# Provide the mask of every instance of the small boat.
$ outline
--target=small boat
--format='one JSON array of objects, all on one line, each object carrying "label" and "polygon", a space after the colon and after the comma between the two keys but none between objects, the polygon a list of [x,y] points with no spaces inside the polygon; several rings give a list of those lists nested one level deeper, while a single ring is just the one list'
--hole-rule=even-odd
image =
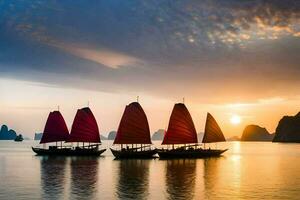
[{"label": "small boat", "polygon": [[19,136],[18,134],[14,140],[16,142],[22,142],[24,140],[22,135],[20,133]]},{"label": "small boat", "polygon": [[[70,135],[66,125],[66,124],[60,112],[58,111],[51,112],[48,117],[42,138],[39,144],[44,144],[53,142],[57,142],[55,146],[49,146],[49,148],[44,148],[32,147],[32,149],[36,154],[41,155],[69,156],[99,156],[107,149],[98,149],[101,144],[99,131],[97,123],[95,118],[91,110],[87,107],[80,109],[78,109],[72,126],[71,133]],[[63,141],[68,142],[77,142],[77,147],[67,146],[63,146],[62,143]],[[61,142],[60,146],[56,145],[59,141]],[[88,143],[88,145],[84,145],[84,141]],[[80,147],[79,142],[83,142]]]},{"label": "small boat", "polygon": [[149,124],[145,113],[141,105],[137,102],[133,102],[126,106],[126,107],[120,122],[116,137],[114,141],[113,146],[117,146],[117,148],[111,148],[111,151],[116,158],[152,158],[156,154],[156,150],[151,148],[152,142],[151,143]]},{"label": "small boat", "polygon": [[[162,145],[167,145],[167,149],[165,148],[157,149],[157,152],[162,159],[171,158],[195,158],[212,157],[219,156],[228,149],[223,150],[213,149],[207,148],[209,149],[202,148],[198,142],[196,130],[191,116],[186,106],[182,103],[175,104],[171,115],[167,132],[166,132],[163,140]],[[206,143],[221,141],[225,141],[223,134],[220,129],[213,117],[208,113],[208,117],[206,123],[206,125],[203,142]],[[172,148],[168,148],[170,146]]]}]

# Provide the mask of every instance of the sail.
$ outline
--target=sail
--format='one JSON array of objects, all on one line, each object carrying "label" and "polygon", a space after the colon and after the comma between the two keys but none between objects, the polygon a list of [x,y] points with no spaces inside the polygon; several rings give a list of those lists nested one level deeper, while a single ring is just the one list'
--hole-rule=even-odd
[{"label": "sail", "polygon": [[115,140],[114,139],[114,144],[151,144],[150,133],[148,121],[145,113],[141,106],[138,102],[134,102],[126,106],[125,110],[121,119]]},{"label": "sail", "polygon": [[40,143],[40,144],[45,143],[61,141],[65,141],[68,137],[69,136],[69,132],[66,125],[65,121],[63,117],[59,111],[54,111],[49,113],[48,117],[44,130]]},{"label": "sail", "polygon": [[68,142],[84,142],[101,143],[100,138],[99,129],[95,118],[90,108],[86,107],[84,107],[86,108],[78,109],[75,117],[73,123],[70,135],[68,139]]},{"label": "sail", "polygon": [[182,144],[197,143],[197,135],[195,127],[191,116],[188,110],[184,104],[180,103],[176,104],[175,104],[171,115],[167,132],[165,134],[162,144]]},{"label": "sail", "polygon": [[222,131],[221,130],[219,126],[216,121],[210,113],[207,113],[207,117],[206,121],[205,130],[203,138],[202,143],[208,143],[221,142],[226,141]]}]

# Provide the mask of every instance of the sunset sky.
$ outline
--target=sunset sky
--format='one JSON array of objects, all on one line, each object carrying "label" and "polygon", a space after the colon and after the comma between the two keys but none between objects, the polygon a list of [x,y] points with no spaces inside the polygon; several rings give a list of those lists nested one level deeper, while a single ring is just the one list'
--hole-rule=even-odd
[{"label": "sunset sky", "polygon": [[203,132],[207,111],[215,117],[227,138],[236,135],[240,136],[245,125],[256,124],[267,128],[268,132],[274,132],[278,122],[283,115],[296,115],[300,110],[300,1],[288,0],[225,0],[134,0],[130,1],[118,0],[99,0],[55,1],[5,0],[0,3],[0,124],[6,124],[11,128],[30,137],[36,132],[42,131],[49,112],[59,107],[69,127],[70,127],[77,109],[87,105],[88,100],[96,117],[102,134],[106,135],[111,130],[116,130],[125,106],[140,96],[140,102],[146,112],[152,133],[160,128],[166,128],[173,105],[185,98],[185,103],[191,113],[198,132]]}]

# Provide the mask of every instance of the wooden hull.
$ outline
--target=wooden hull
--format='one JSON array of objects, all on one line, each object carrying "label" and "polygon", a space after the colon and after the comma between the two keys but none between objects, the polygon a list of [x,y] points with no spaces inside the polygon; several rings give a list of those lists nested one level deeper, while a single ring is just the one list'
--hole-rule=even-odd
[{"label": "wooden hull", "polygon": [[181,158],[200,158],[211,157],[215,157],[222,156],[220,155],[229,149],[222,150],[204,149],[197,149],[189,150],[179,149],[169,150],[157,149],[157,152],[161,159]]},{"label": "wooden hull", "polygon": [[119,159],[126,159],[143,158],[153,158],[153,156],[157,153],[155,149],[149,150],[138,151],[122,150],[115,150],[111,148],[111,151],[116,158]]},{"label": "wooden hull", "polygon": [[104,151],[105,153],[106,149],[101,149],[101,150],[94,148],[89,149],[87,148],[78,148],[74,149],[70,148],[66,148],[48,149],[36,148],[32,147],[32,149],[37,155],[41,155],[41,156],[45,155],[50,156],[100,156]]}]

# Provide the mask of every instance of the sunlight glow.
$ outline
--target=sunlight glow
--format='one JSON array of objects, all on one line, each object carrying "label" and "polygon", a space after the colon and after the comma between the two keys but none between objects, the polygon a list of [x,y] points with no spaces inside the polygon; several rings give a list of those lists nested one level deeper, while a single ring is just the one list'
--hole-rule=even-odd
[{"label": "sunlight glow", "polygon": [[236,115],[234,115],[230,118],[230,122],[235,125],[239,124],[241,121],[241,120],[240,116]]}]

